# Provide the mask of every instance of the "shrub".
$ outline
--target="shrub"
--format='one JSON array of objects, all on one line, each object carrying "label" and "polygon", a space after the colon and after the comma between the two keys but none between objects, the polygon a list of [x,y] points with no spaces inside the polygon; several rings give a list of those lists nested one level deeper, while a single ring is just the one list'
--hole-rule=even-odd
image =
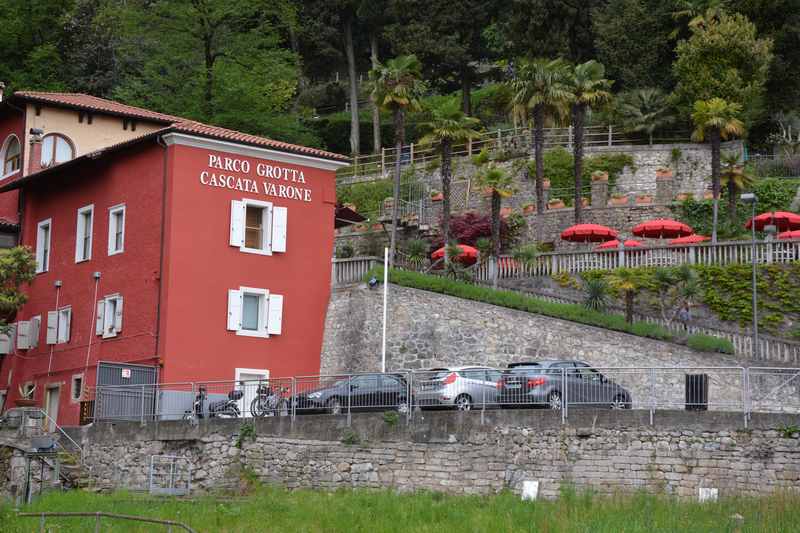
[{"label": "shrub", "polygon": [[[491,216],[486,214],[482,214],[475,212],[467,212],[452,217],[450,224],[450,238],[458,243],[472,246],[476,246],[477,242],[480,238],[491,238]],[[507,222],[501,219],[501,226],[500,230],[501,238],[501,242],[505,243],[508,239],[509,229]],[[440,237],[431,243],[431,251],[435,250],[443,246],[443,239]]]},{"label": "shrub", "polygon": [[355,251],[352,245],[348,244],[344,244],[336,248],[336,258],[343,259],[354,257]]},{"label": "shrub", "polygon": [[631,325],[631,333],[640,336],[652,338],[660,340],[672,340],[674,336],[671,332],[662,326],[656,324],[644,322],[636,322]]},{"label": "shrub", "polygon": [[692,334],[687,339],[687,345],[694,350],[709,352],[714,352],[728,354],[734,354],[734,345],[727,339],[701,334]]},{"label": "shrub", "polygon": [[[574,196],[574,162],[573,155],[564,148],[560,147],[546,151],[544,155],[545,176],[551,180],[551,193],[563,198],[569,203]],[[585,157],[582,176],[584,184],[589,185],[592,173],[598,171],[607,172],[609,176],[609,189],[613,190],[616,179],[625,166],[633,166],[633,158],[627,154],[600,154],[595,156]],[[531,165],[529,172],[531,176],[535,175],[535,168]]]}]

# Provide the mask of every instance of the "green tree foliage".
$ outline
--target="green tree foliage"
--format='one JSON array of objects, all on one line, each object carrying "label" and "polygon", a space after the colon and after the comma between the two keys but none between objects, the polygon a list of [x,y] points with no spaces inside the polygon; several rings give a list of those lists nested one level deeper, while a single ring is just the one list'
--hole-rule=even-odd
[{"label": "green tree foliage", "polygon": [[35,275],[36,261],[29,248],[19,246],[11,249],[0,250],[0,329],[5,329],[8,323],[12,321],[17,311],[27,300],[27,295],[20,289],[23,285],[31,281]]},{"label": "green tree foliage", "polygon": [[673,97],[678,108],[687,117],[692,111],[696,102],[718,98],[740,105],[744,111],[742,117],[745,123],[750,124],[763,113],[763,95],[772,56],[772,40],[758,38],[755,26],[744,15],[721,13],[717,18],[704,18],[691,28],[692,37],[677,44],[677,59],[673,65],[673,72],[677,81]]},{"label": "green tree foliage", "polygon": [[617,96],[615,113],[619,118],[626,131],[634,133],[640,133],[647,136],[649,144],[653,144],[653,136],[655,132],[673,123],[675,118],[672,114],[666,95],[660,89],[647,88],[630,91]]},{"label": "green tree foliage", "polygon": [[753,177],[747,171],[741,161],[738,153],[727,153],[722,155],[722,168],[720,178],[720,186],[727,189],[729,218],[731,223],[735,222],[737,218],[737,202],[740,193],[753,185],[754,181]]}]

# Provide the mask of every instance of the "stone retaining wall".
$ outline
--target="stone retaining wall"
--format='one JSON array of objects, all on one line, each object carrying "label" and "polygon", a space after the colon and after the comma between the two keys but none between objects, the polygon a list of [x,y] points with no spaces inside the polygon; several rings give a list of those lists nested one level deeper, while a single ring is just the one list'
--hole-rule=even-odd
[{"label": "stone retaining wall", "polygon": [[467,494],[487,494],[507,489],[519,493],[524,480],[540,481],[540,495],[554,498],[565,483],[609,494],[621,491],[645,490],[695,498],[700,487],[719,487],[721,496],[766,494],[779,489],[795,490],[800,479],[800,439],[777,429],[800,423],[799,417],[786,415],[754,416],[748,430],[743,430],[741,415],[718,413],[659,412],[651,426],[646,413],[631,411],[586,411],[572,416],[567,425],[562,425],[558,413],[547,411],[491,411],[466,413],[426,412],[407,426],[404,417],[395,425],[389,425],[381,414],[355,414],[349,427],[346,417],[301,416],[292,424],[289,418],[256,420],[254,437],[236,446],[239,421],[204,421],[194,428],[185,422],[169,422],[142,428],[133,422],[79,429],[72,435],[81,440],[98,487],[140,489],[147,487],[149,457],[155,453],[185,456],[192,465],[192,486],[199,492],[238,485],[243,468],[253,472],[262,480],[293,488],[392,488],[405,491],[424,489]]}]

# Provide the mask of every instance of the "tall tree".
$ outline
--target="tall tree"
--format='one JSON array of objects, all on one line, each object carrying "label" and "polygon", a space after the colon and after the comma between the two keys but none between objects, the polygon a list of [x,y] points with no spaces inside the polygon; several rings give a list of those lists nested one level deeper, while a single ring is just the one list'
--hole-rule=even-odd
[{"label": "tall tree", "polygon": [[677,44],[677,59],[672,67],[677,81],[673,98],[680,111],[687,117],[692,114],[695,102],[719,98],[742,106],[742,119],[748,126],[762,114],[764,87],[767,78],[772,57],[772,42],[768,39],[758,39],[754,25],[745,17],[739,14],[730,15],[723,12],[716,16],[702,19],[691,28],[692,37]]},{"label": "tall tree", "polygon": [[531,149],[535,164],[535,183],[537,207],[537,240],[541,241],[543,228],[542,219],[544,208],[544,127],[547,120],[555,115],[560,114],[570,98],[570,91],[566,83],[568,65],[559,60],[536,59],[531,61],[523,60],[516,65],[514,77],[510,83],[514,94],[512,102],[515,107],[530,115],[533,123],[531,130]]},{"label": "tall tree", "polygon": [[740,160],[740,155],[735,152],[732,152],[721,155],[722,168],[720,180],[720,186],[727,188],[729,222],[735,225],[737,216],[737,205],[739,194],[746,189],[754,184],[755,180],[746,170],[743,164]]},{"label": "tall tree", "polygon": [[582,181],[585,119],[587,110],[606,104],[612,99],[610,89],[613,82],[605,78],[605,70],[603,65],[593,60],[575,66],[568,75],[567,82],[570,92],[570,109],[574,136],[573,143],[575,190],[574,201],[574,219],[576,224],[582,221]]},{"label": "tall tree", "polygon": [[379,63],[377,68],[370,71],[370,79],[372,88],[371,97],[381,108],[392,114],[395,128],[395,166],[393,192],[392,225],[390,244],[390,260],[393,265],[396,252],[396,247],[400,194],[401,162],[403,147],[405,140],[405,114],[407,110],[415,111],[420,109],[419,99],[421,95],[423,86],[421,79],[421,64],[415,55],[397,57],[389,60],[384,64]]},{"label": "tall tree", "polygon": [[744,134],[744,125],[738,117],[741,112],[741,105],[734,102],[728,102],[720,98],[713,98],[709,100],[696,102],[692,116],[695,127],[692,137],[696,142],[703,142],[707,140],[711,142],[712,170],[713,209],[711,242],[715,245],[717,241],[718,219],[718,208],[721,185],[721,175],[720,152],[721,140],[725,140],[733,136],[738,136]]},{"label": "tall tree", "polygon": [[449,262],[449,255],[447,251],[447,246],[450,242],[451,178],[451,170],[452,149],[454,144],[469,141],[479,135],[477,128],[480,123],[478,119],[466,116],[453,101],[446,101],[442,106],[432,109],[431,120],[423,124],[422,128],[429,132],[420,140],[421,144],[436,144],[441,154],[441,172],[443,199],[441,229],[445,246],[445,265]]},{"label": "tall tree", "polygon": [[[388,23],[389,19],[388,13],[389,5],[389,0],[361,0],[358,10],[358,15],[369,32],[370,52],[370,58],[371,68],[375,69],[379,63],[380,58],[379,53],[379,41],[382,35],[384,25]],[[380,153],[382,147],[381,142],[381,125],[380,110],[376,104],[372,101],[371,105],[372,119],[373,141],[372,145],[374,154]]]},{"label": "tall tree", "polygon": [[498,264],[501,251],[501,240],[500,236],[501,224],[500,214],[502,199],[512,196],[515,191],[512,177],[505,169],[490,162],[484,152],[476,158],[484,162],[478,172],[476,179],[477,185],[491,192],[492,245],[495,264],[493,275],[493,287],[498,288]]},{"label": "tall tree", "polygon": [[615,114],[619,117],[626,131],[634,133],[642,133],[647,135],[649,144],[653,145],[653,136],[655,132],[674,122],[674,118],[665,94],[658,89],[646,88],[623,93],[617,97]]}]

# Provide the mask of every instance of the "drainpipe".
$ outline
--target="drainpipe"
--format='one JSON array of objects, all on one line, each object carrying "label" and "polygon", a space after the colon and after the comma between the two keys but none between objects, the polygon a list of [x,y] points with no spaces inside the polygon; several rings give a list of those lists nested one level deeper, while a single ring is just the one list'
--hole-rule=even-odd
[{"label": "drainpipe", "polygon": [[[58,340],[59,330],[59,304],[60,292],[62,285],[62,280],[57,280],[54,284],[56,291],[55,312],[56,310],[56,344]],[[55,343],[50,345],[48,367],[47,375],[50,376],[51,374],[52,363],[54,352]],[[47,324],[45,328],[47,331]]]},{"label": "drainpipe", "polygon": [[93,277],[95,281],[94,296],[91,304],[92,306],[91,321],[87,345],[87,351],[84,369],[84,391],[87,387],[87,382],[86,377],[88,374],[88,368],[93,338],[95,334],[94,328],[95,328],[97,304],[97,299],[99,283],[101,276],[101,272],[94,272]]}]

